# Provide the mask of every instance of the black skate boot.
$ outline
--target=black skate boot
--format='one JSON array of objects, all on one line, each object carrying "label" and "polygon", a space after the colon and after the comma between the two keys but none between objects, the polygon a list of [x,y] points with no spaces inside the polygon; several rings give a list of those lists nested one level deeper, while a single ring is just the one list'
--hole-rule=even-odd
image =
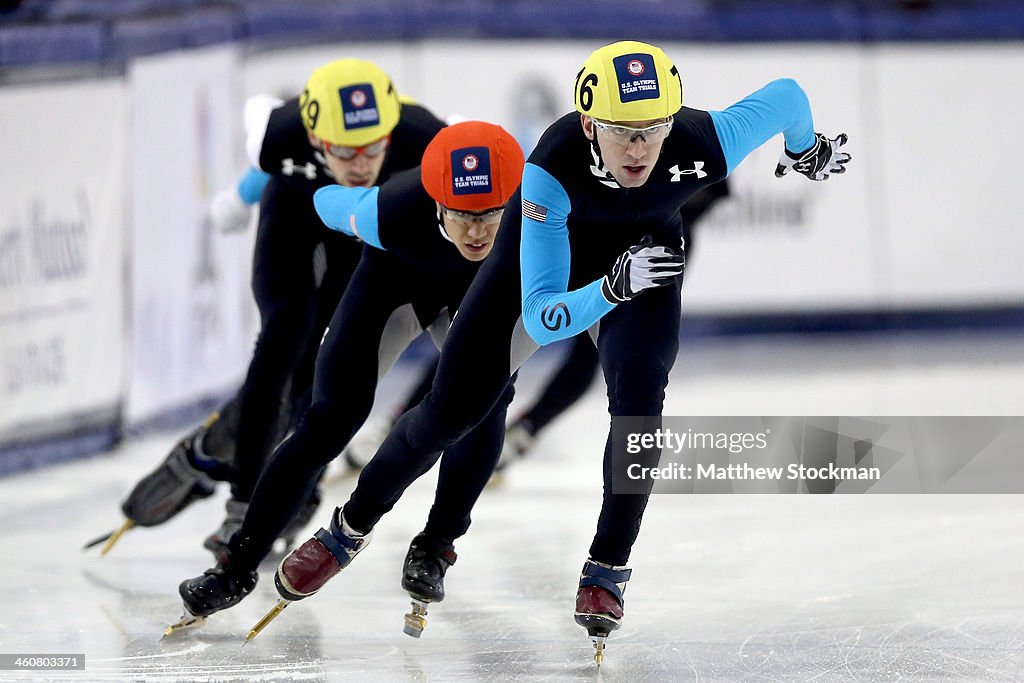
[{"label": "black skate boot", "polygon": [[179,593],[182,598],[186,612],[180,622],[169,627],[165,632],[165,637],[184,629],[200,625],[208,616],[233,606],[239,602],[252,591],[258,580],[257,570],[244,570],[232,565],[229,553],[225,561],[206,571],[200,576],[183,581],[179,586]]},{"label": "black skate boot", "polygon": [[282,560],[275,575],[275,585],[281,599],[250,631],[245,640],[250,640],[260,633],[264,627],[291,603],[311,596],[320,590],[328,580],[339,573],[371,541],[373,532],[360,533],[350,527],[343,519],[342,512],[339,507],[332,516],[329,530],[321,528],[307,541],[293,550]]},{"label": "black skate boot", "polygon": [[588,559],[584,565],[581,576],[576,600],[575,621],[586,629],[595,646],[595,661],[599,667],[603,660],[603,652],[606,640],[610,633],[620,627],[623,614],[623,591],[632,571],[625,567],[615,567]]},{"label": "black skate boot", "polygon": [[233,535],[242,527],[250,503],[230,498],[225,503],[225,517],[220,527],[206,538],[203,543],[203,547],[212,553],[218,563],[226,562],[228,554],[228,545]]},{"label": "black skate boot", "polygon": [[[127,519],[118,529],[87,544],[86,549],[105,541],[100,555],[106,555],[123,533],[135,526],[148,527],[157,526],[171,519],[195,501],[209,497],[214,494],[216,475],[222,474],[228,469],[217,460],[202,453],[202,438],[209,428],[218,418],[218,413],[213,413],[201,426],[178,442],[158,467],[141,479],[135,486],[120,508]],[[212,470],[204,469],[203,461],[217,465]]]},{"label": "black skate boot", "polygon": [[216,488],[214,480],[194,464],[196,439],[201,438],[201,427],[181,440],[158,467],[139,481],[122,505],[124,515],[136,525],[147,527],[163,524],[187,507],[191,502],[211,496]]},{"label": "black skate boot", "polygon": [[414,597],[427,602],[442,602],[445,596],[444,579],[447,568],[453,565],[457,559],[453,544],[445,539],[439,539],[420,533],[412,541],[405,559],[402,583],[402,587]]},{"label": "black skate boot", "polygon": [[439,539],[420,532],[412,541],[404,563],[402,586],[413,599],[411,612],[405,616],[405,627],[403,632],[413,637],[420,637],[426,625],[427,603],[444,601],[444,579],[447,569],[455,563],[457,559],[453,544],[446,539]]}]

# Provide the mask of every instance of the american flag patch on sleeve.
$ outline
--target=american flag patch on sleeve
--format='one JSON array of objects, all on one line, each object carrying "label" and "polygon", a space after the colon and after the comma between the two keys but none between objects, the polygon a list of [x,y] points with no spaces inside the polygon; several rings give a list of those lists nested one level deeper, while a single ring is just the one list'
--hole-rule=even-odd
[{"label": "american flag patch on sleeve", "polygon": [[524,216],[538,222],[546,222],[546,217],[548,210],[546,207],[537,205],[525,199],[522,200],[522,212]]}]

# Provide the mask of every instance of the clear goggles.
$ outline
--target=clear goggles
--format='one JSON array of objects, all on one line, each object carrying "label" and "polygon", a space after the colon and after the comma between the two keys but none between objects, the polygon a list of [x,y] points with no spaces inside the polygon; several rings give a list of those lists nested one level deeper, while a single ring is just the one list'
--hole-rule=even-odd
[{"label": "clear goggles", "polygon": [[501,207],[478,213],[465,212],[453,210],[443,206],[441,208],[444,215],[455,221],[468,225],[477,222],[481,223],[487,226],[493,226],[499,224],[503,215],[504,207]]},{"label": "clear goggles", "polygon": [[390,136],[386,136],[369,144],[359,147],[354,147],[332,144],[322,140],[324,151],[337,158],[344,160],[351,160],[361,154],[369,158],[377,157],[387,149],[390,140]]},{"label": "clear goggles", "polygon": [[675,120],[670,117],[667,121],[643,128],[636,128],[623,125],[608,123],[593,119],[594,126],[610,140],[624,146],[629,144],[638,138],[646,144],[653,144],[663,141],[669,134]]}]

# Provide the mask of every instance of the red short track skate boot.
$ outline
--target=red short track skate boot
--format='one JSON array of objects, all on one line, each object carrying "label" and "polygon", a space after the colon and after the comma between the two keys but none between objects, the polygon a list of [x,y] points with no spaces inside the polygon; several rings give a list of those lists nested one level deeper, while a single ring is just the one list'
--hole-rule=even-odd
[{"label": "red short track skate boot", "polygon": [[575,621],[586,629],[594,643],[595,651],[595,661],[600,665],[603,659],[603,652],[605,641],[609,634],[620,627],[623,611],[623,591],[632,571],[625,567],[615,567],[588,559],[584,565],[581,576],[576,600]]},{"label": "red short track skate boot", "polygon": [[372,531],[364,534],[354,530],[345,523],[340,508],[335,510],[329,530],[321,528],[313,537],[287,555],[279,566],[275,576],[275,585],[282,598],[289,601],[297,601],[315,594],[328,580],[341,571],[371,540]]}]

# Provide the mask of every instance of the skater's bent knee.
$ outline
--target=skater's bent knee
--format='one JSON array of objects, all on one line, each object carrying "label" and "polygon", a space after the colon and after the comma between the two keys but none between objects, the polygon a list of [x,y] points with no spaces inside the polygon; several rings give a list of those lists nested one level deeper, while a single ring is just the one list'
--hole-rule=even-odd
[{"label": "skater's bent knee", "polygon": [[612,415],[645,415],[660,414],[664,399],[664,391],[668,381],[668,369],[658,358],[648,355],[634,354],[622,359],[611,375],[612,382],[608,385],[609,408]]}]

